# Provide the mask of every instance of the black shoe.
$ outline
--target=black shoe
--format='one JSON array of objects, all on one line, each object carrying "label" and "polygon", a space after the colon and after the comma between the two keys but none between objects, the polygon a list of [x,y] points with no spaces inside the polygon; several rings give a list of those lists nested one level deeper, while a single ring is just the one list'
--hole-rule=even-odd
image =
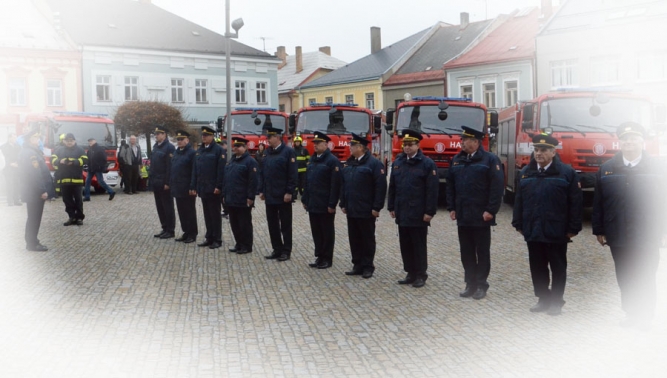
[{"label": "black shoe", "polygon": [[362,278],[367,279],[372,277],[373,275],[373,271],[368,269],[366,270],[364,270],[362,274]]},{"label": "black shoe", "polygon": [[187,244],[192,243],[196,241],[194,238],[190,238],[190,237],[188,238],[184,240],[183,239],[183,243]]},{"label": "black shoe", "polygon": [[222,212],[221,215],[222,218],[228,219],[229,216],[228,213]]},{"label": "black shoe", "polygon": [[83,198],[82,201],[85,202],[89,202],[90,200],[90,198]]},{"label": "black shoe", "polygon": [[158,238],[162,239],[166,239],[173,238],[175,236],[173,232],[165,232]]},{"label": "black shoe", "polygon": [[83,225],[83,221],[82,219],[78,219],[77,221],[76,219],[76,225],[79,226]]},{"label": "black shoe", "polygon": [[228,249],[230,253],[231,252],[234,253],[239,251],[241,249],[236,246],[233,247]]},{"label": "black shoe", "polygon": [[483,299],[486,295],[486,289],[482,288],[478,288],[475,292],[472,297],[473,299],[478,300]]},{"label": "black shoe", "polygon": [[466,285],[466,286],[465,290],[461,291],[459,294],[460,297],[467,298],[471,297],[475,294],[476,290],[476,287],[470,285]]},{"label": "black shoe", "polygon": [[76,219],[72,218],[70,218],[70,219],[62,224],[65,226],[75,225],[77,223]]},{"label": "black shoe", "polygon": [[210,249],[216,249],[221,247],[221,243],[220,243],[216,241],[216,242],[211,243],[208,247]]},{"label": "black shoe", "polygon": [[117,193],[113,192],[109,195],[109,201],[113,200],[116,194]]},{"label": "black shoe", "polygon": [[284,253],[280,255],[277,259],[277,260],[283,262],[281,261],[286,261],[290,259],[290,256]]},{"label": "black shoe", "polygon": [[42,252],[48,251],[48,248],[45,246],[38,243],[39,244],[30,247],[26,247],[26,249],[29,251]]},{"label": "black shoe", "polygon": [[539,312],[545,312],[549,310],[550,306],[550,304],[548,300],[540,298],[537,304],[530,308],[530,312],[538,313]]},{"label": "black shoe", "polygon": [[565,301],[559,301],[557,302],[552,302],[547,311],[547,314],[552,316],[556,316],[561,315],[562,311],[562,308],[565,303]]},{"label": "black shoe", "polygon": [[272,254],[264,256],[266,260],[267,259],[270,260],[274,259],[278,259],[281,255],[279,254],[275,251],[273,251]]},{"label": "black shoe", "polygon": [[164,230],[159,233],[153,235],[153,237],[159,238],[160,237],[166,233]]},{"label": "black shoe", "polygon": [[313,262],[308,264],[310,266],[308,267],[317,268],[321,261],[321,259],[319,258],[315,258],[317,259]]},{"label": "black shoe", "polygon": [[182,242],[187,239],[186,235],[184,234],[180,237],[175,239],[176,242]]},{"label": "black shoe", "polygon": [[415,282],[416,278],[413,276],[409,274],[404,278],[406,279],[400,280],[399,279],[398,284],[404,285],[408,284],[412,284]]},{"label": "black shoe", "polygon": [[247,254],[252,252],[252,250],[247,249],[243,248],[241,249],[239,249],[236,253],[240,255],[243,254]]},{"label": "black shoe", "polygon": [[363,273],[362,271],[353,269],[354,270],[348,271],[346,271],[345,274],[349,276],[362,275]]},{"label": "black shoe", "polygon": [[208,240],[205,240],[201,243],[200,243],[196,245],[200,247],[204,247],[208,246],[212,244],[212,242]]},{"label": "black shoe", "polygon": [[124,194],[131,195],[132,193],[133,192],[125,191],[124,190]]},{"label": "black shoe", "polygon": [[418,288],[423,287],[425,284],[425,280],[422,278],[416,278],[412,285],[413,287]]},{"label": "black shoe", "polygon": [[317,269],[326,269],[332,267],[332,262],[323,260],[317,265]]}]

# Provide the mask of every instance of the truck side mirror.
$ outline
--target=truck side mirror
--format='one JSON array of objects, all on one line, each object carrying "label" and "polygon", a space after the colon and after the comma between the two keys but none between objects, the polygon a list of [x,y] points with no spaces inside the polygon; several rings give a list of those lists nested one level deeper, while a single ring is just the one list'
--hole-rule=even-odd
[{"label": "truck side mirror", "polygon": [[217,129],[218,132],[222,131],[222,129],[224,125],[224,118],[221,116],[220,115],[217,119],[216,123]]},{"label": "truck side mirror", "polygon": [[489,133],[492,134],[497,134],[499,130],[500,129],[496,126],[493,126],[489,127]]},{"label": "truck side mirror", "polygon": [[288,129],[290,134],[294,134],[294,133],[296,126],[296,115],[294,114],[290,114],[288,119],[288,123],[289,127]]},{"label": "truck side mirror", "polygon": [[498,115],[497,111],[489,111],[489,126],[492,127],[497,127],[498,125]]},{"label": "truck side mirror", "polygon": [[376,115],[377,116],[373,116],[373,129],[374,133],[381,133],[382,129],[382,125],[381,124],[382,122],[381,117]]},{"label": "truck side mirror", "polygon": [[525,132],[527,130],[531,130],[534,128],[533,124],[534,104],[525,104],[522,110],[522,128]]},{"label": "truck side mirror", "polygon": [[385,126],[385,130],[386,130],[388,134],[391,134],[393,130],[393,119],[395,111],[395,109],[391,108],[386,111],[385,122],[386,122]]}]

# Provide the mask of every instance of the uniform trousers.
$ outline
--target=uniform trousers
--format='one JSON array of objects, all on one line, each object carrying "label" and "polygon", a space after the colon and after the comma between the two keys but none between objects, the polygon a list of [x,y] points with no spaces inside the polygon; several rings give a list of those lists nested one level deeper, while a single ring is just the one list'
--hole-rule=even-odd
[{"label": "uniform trousers", "polygon": [[292,246],[292,202],[276,205],[272,205],[266,204],[266,212],[267,220],[273,253],[280,255],[285,253],[288,257],[291,256]]},{"label": "uniform trousers", "polygon": [[222,243],[222,222],[220,214],[221,214],[221,194],[206,194],[206,196],[201,198],[206,229],[205,237],[206,241]]},{"label": "uniform trousers", "polygon": [[655,311],[657,294],[656,285],[656,274],[659,262],[659,249],[655,247],[633,246],[635,247],[623,247],[618,246],[610,248],[615,265],[615,269],[617,280],[621,293],[621,301],[623,310],[627,313],[628,317],[637,318],[645,320],[652,320]]},{"label": "uniform trousers", "polygon": [[[136,193],[138,189],[140,179],[140,175],[139,173],[140,169],[140,165],[130,165],[128,171],[128,175],[129,181],[126,178],[125,189],[127,191],[131,191],[132,193]],[[129,187],[127,187],[129,182]]]},{"label": "uniform trousers", "polygon": [[171,192],[168,188],[167,190],[161,189],[154,189],[153,193],[158,214],[162,229],[165,232],[172,233],[173,235],[175,228],[175,215],[173,198],[171,196]]},{"label": "uniform trousers", "polygon": [[489,285],[487,281],[491,266],[490,257],[490,249],[491,239],[490,226],[483,226],[481,227],[458,227],[458,233],[460,245],[461,259],[464,270],[464,278],[467,286],[474,288],[488,289]]},{"label": "uniform trousers", "polygon": [[252,251],[253,245],[253,235],[252,212],[252,207],[245,207],[227,206],[227,211],[229,215],[230,226],[236,242],[235,246],[237,250],[245,250]]},{"label": "uniform trousers", "polygon": [[427,242],[428,226],[418,227],[404,227],[398,226],[400,250],[405,271],[412,277],[425,279],[429,276],[427,274]]},{"label": "uniform trousers", "polygon": [[303,195],[304,189],[305,188],[306,172],[299,172],[297,176],[298,185],[295,189],[294,198],[295,200],[298,195]]},{"label": "uniform trousers", "polygon": [[176,205],[184,239],[190,238],[194,239],[198,236],[198,231],[196,211],[196,196],[185,196],[187,197],[175,198]]},{"label": "uniform trousers", "polygon": [[335,242],[335,228],[334,224],[335,218],[335,213],[315,213],[309,212],[309,218],[315,250],[315,258],[320,261],[332,262]]},{"label": "uniform trousers", "polygon": [[41,199],[32,199],[26,203],[27,207],[27,216],[25,232],[25,236],[26,246],[30,248],[34,247],[40,243],[38,239],[38,233],[40,228],[44,206],[45,201]]},{"label": "uniform trousers", "polygon": [[374,271],[374,258],[376,250],[375,230],[376,224],[376,217],[360,218],[354,218],[348,217],[347,219],[350,248],[352,258],[353,270],[360,272],[366,270]]},{"label": "uniform trousers", "polygon": [[[529,262],[534,290],[535,296],[556,303],[564,304],[563,298],[566,282],[567,260],[567,243],[527,242],[529,253]],[[548,288],[551,281],[551,290]],[[549,269],[551,269],[551,280],[550,277],[550,273]]]},{"label": "uniform trousers", "polygon": [[83,212],[82,189],[82,185],[71,185],[61,184],[61,194],[65,205],[65,209],[70,219],[82,220],[86,217]]}]

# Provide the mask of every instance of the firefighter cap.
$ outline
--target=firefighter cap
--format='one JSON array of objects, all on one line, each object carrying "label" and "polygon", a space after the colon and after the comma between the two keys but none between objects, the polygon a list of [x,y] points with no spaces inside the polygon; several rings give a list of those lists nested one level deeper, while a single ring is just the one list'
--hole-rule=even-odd
[{"label": "firefighter cap", "polygon": [[366,146],[370,143],[367,139],[360,136],[354,133],[351,133],[352,137],[352,140],[350,141],[350,145],[355,145],[360,144],[364,146]]},{"label": "firefighter cap", "polygon": [[249,142],[249,140],[244,138],[238,137],[234,138],[233,139],[233,145],[236,146],[246,146]]},{"label": "firefighter cap", "polygon": [[463,126],[461,127],[462,131],[462,137],[465,138],[472,138],[481,140],[485,137],[485,133],[474,129],[467,126]]},{"label": "firefighter cap", "polygon": [[76,140],[76,139],[73,133],[68,133],[66,134],[64,139],[67,140],[67,139]]},{"label": "firefighter cap", "polygon": [[164,133],[166,134],[170,131],[167,128],[161,125],[156,125],[155,127],[154,134],[160,133]]},{"label": "firefighter cap", "polygon": [[639,124],[635,122],[625,122],[620,125],[617,129],[617,135],[619,139],[621,139],[626,136],[633,135],[644,136],[644,128]]},{"label": "firefighter cap", "polygon": [[201,130],[202,135],[213,135],[215,134],[215,130],[207,126],[203,126],[202,125]]},{"label": "firefighter cap", "polygon": [[417,143],[423,139],[423,136],[418,131],[411,129],[403,129],[401,133],[404,142],[417,142]]},{"label": "firefighter cap", "polygon": [[332,139],[325,134],[319,131],[315,131],[314,134],[313,142],[328,142]]},{"label": "firefighter cap", "polygon": [[273,135],[281,135],[283,132],[283,130],[278,128],[271,127],[267,127],[266,130],[266,134],[270,136]]},{"label": "firefighter cap", "polygon": [[554,148],[558,146],[559,145],[559,141],[555,138],[550,135],[542,134],[538,134],[534,136],[533,136],[532,140],[534,148],[535,147],[547,147]]},{"label": "firefighter cap", "polygon": [[177,139],[182,139],[191,137],[190,136],[190,135],[187,131],[183,130],[177,130],[175,135]]}]

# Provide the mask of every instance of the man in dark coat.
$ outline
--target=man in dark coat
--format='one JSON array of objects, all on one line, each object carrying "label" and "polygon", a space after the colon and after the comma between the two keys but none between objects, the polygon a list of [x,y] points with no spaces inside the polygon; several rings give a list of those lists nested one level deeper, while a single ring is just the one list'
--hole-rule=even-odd
[{"label": "man in dark coat", "polygon": [[293,146],[295,153],[297,162],[298,182],[297,187],[295,191],[293,200],[296,200],[299,194],[303,195],[305,184],[306,175],[306,171],[310,155],[307,149],[303,145],[303,141],[301,136],[297,135],[293,141]]},{"label": "man in dark coat", "polygon": [[454,156],[447,177],[447,189],[446,193],[447,209],[450,213],[450,218],[457,221],[461,258],[463,264],[466,287],[459,295],[463,297],[472,297],[479,300],[485,297],[489,286],[487,280],[491,267],[490,255],[491,233],[490,226],[495,225],[495,216],[500,208],[503,194],[504,176],[498,157],[484,150],[482,142],[486,134],[463,125],[462,130],[462,151]]},{"label": "man in dark coat", "polygon": [[411,284],[415,288],[423,287],[427,278],[427,232],[431,220],[436,213],[439,181],[436,166],[432,159],[425,156],[418,145],[423,138],[420,132],[410,129],[404,129],[401,134],[403,141],[403,153],[399,154],[393,163],[390,177],[387,208],[398,227],[400,249],[405,272],[408,274],[405,279],[398,281],[399,284]]},{"label": "man in dark coat", "polygon": [[40,137],[38,131],[31,131],[25,138],[23,146],[19,156],[19,166],[21,189],[21,198],[27,205],[27,216],[25,232],[26,249],[30,251],[43,252],[49,249],[40,243],[38,236],[43,212],[44,204],[47,199],[55,197],[55,190],[49,169],[45,164],[43,152],[39,149]]},{"label": "man in dark coat", "polygon": [[[550,315],[559,315],[565,302],[563,298],[566,282],[567,258],[567,243],[582,230],[582,193],[576,172],[569,166],[554,158],[558,140],[549,135],[539,134],[533,137],[534,157],[527,166],[521,170],[518,188],[515,199],[512,226],[523,235],[528,247],[529,261],[535,296],[539,298],[538,303],[529,310],[533,312],[546,312]],[[551,289],[549,289],[550,277],[549,267],[551,270]]]},{"label": "man in dark coat", "polygon": [[375,224],[386,199],[387,183],[383,164],[372,156],[367,147],[369,140],[356,134],[352,133],[353,138],[350,142],[351,155],[344,164],[343,170],[340,206],[343,213],[347,215],[349,240],[353,266],[352,270],[345,272],[346,275],[361,275],[365,278],[371,278],[375,269],[374,258],[376,249],[375,230]]},{"label": "man in dark coat", "polygon": [[151,158],[151,167],[149,175],[149,182],[153,192],[157,211],[161,225],[162,231],[153,236],[162,239],[174,238],[175,234],[175,219],[174,202],[171,193],[170,186],[171,164],[175,148],[169,141],[167,136],[168,130],[166,127],[157,125],[154,131],[156,142],[153,147]]},{"label": "man in dark coat", "polygon": [[252,214],[257,188],[258,163],[250,155],[247,151],[248,140],[243,138],[235,138],[232,142],[233,155],[230,162],[225,169],[225,177],[223,191],[223,202],[229,214],[230,225],[236,244],[228,251],[240,254],[246,254],[252,252],[253,244],[253,233]]},{"label": "man in dark coat", "polygon": [[642,126],[633,122],[620,124],[617,133],[620,143],[620,152],[601,166],[597,174],[592,220],[593,232],[602,246],[609,245],[614,262],[617,280],[621,293],[622,308],[628,316],[619,324],[624,327],[637,327],[641,329],[648,329],[655,313],[657,292],[656,287],[656,273],[659,262],[659,249],[667,238],[667,223],[665,219],[666,208],[664,198],[665,178],[663,165],[643,151],[644,137],[644,130]]},{"label": "man in dark coat", "polygon": [[92,178],[96,176],[98,184],[109,194],[109,200],[113,200],[115,196],[115,191],[108,186],[105,181],[103,175],[107,170],[107,160],[105,148],[99,145],[94,138],[88,138],[89,147],[87,154],[88,159],[87,174],[84,190],[84,196],[83,201],[90,201],[90,187],[92,182]]},{"label": "man in dark coat", "polygon": [[178,242],[191,243],[195,241],[198,234],[197,218],[196,213],[196,187],[194,174],[195,152],[190,144],[188,131],[178,130],[176,136],[178,148],[175,149],[171,163],[170,186],[171,195],[175,198],[176,205],[181,226],[183,233],[181,237],[174,239]]},{"label": "man in dark coat", "polygon": [[75,225],[82,225],[85,217],[83,212],[82,187],[84,185],[83,174],[83,166],[87,164],[88,158],[83,148],[77,145],[73,133],[67,133],[64,139],[64,146],[57,148],[52,157],[52,165],[58,172],[57,186],[58,184],[69,219],[62,225],[66,226]]},{"label": "man in dark coat", "polygon": [[209,127],[205,126],[201,128],[202,138],[202,142],[196,153],[195,160],[195,169],[196,189],[195,193],[201,198],[203,209],[206,229],[205,240],[197,245],[203,247],[208,246],[209,249],[216,249],[222,246],[221,196],[223,187],[224,171],[226,163],[226,159],[221,146],[214,142],[215,131]]},{"label": "man in dark coat", "polygon": [[15,133],[11,133],[8,137],[8,141],[0,147],[1,150],[5,159],[5,166],[3,172],[6,180],[7,196],[7,201],[9,206],[19,206],[23,204],[20,201],[19,169],[18,168],[20,151],[21,153],[21,148],[16,141],[17,137]]},{"label": "man in dark coat", "polygon": [[304,189],[302,196],[303,207],[308,213],[314,243],[316,260],[308,266],[320,269],[326,269],[332,266],[332,262],[335,242],[335,228],[334,224],[336,209],[340,196],[341,178],[342,173],[340,162],[329,150],[328,143],[332,139],[325,134],[315,131],[313,141],[314,153],[307,167]]},{"label": "man in dark coat", "polygon": [[297,168],[295,152],[292,148],[282,143],[282,129],[268,127],[266,131],[269,147],[266,152],[259,178],[259,198],[265,201],[267,220],[273,253],[264,257],[268,259],[275,259],[279,261],[290,260],[292,248],[292,199],[297,183]]}]

